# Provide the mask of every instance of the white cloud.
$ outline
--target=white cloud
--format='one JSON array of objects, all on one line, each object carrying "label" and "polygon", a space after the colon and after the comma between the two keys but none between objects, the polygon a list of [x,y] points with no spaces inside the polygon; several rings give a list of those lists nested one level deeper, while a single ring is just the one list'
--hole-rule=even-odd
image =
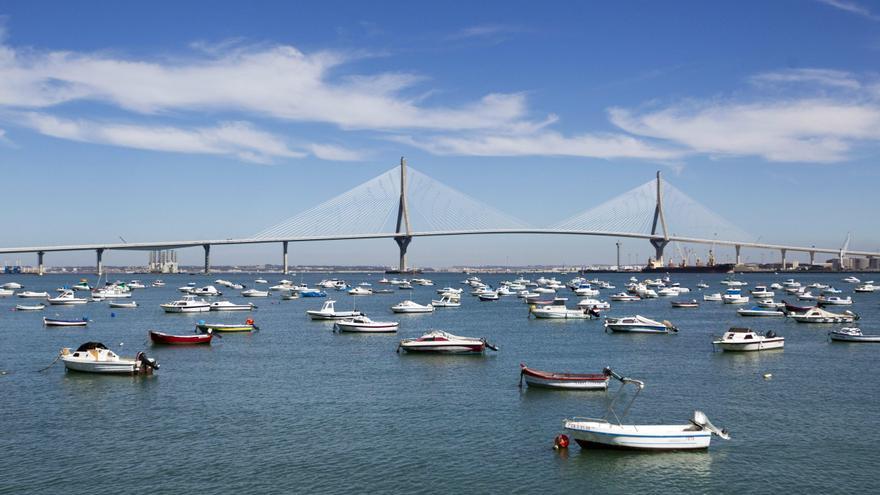
[{"label": "white cloud", "polygon": [[651,145],[637,138],[619,133],[597,134],[586,134],[568,137],[554,131],[544,131],[532,134],[459,136],[435,136],[428,138],[415,138],[411,136],[396,136],[393,140],[414,146],[439,155],[504,156],[565,156],[610,159],[630,158],[656,160],[668,160],[681,157],[684,152],[667,147]]},{"label": "white cloud", "polygon": [[860,89],[862,85],[858,79],[852,74],[848,72],[828,69],[808,68],[802,69],[793,69],[761,73],[753,76],[749,79],[752,83],[760,85],[773,84],[798,83],[812,85],[812,84],[836,88],[856,90]]},{"label": "white cloud", "polygon": [[663,140],[683,146],[695,153],[744,156],[759,156],[769,161],[782,162],[837,162],[847,159],[854,146],[864,140],[880,140],[880,107],[872,103],[852,102],[830,99],[795,99],[797,100],[741,103],[733,102],[707,102],[673,105],[659,110],[639,112],[618,108],[609,109],[610,119],[616,125],[631,134]]},{"label": "white cloud", "polygon": [[151,126],[64,119],[34,111],[20,114],[19,123],[45,135],[75,141],[120,146],[139,149],[162,151],[233,156],[245,161],[260,163],[271,163],[274,158],[300,158],[307,155],[303,152],[289,149],[278,137],[258,130],[247,122],[223,122],[213,127],[186,129],[167,126]]},{"label": "white cloud", "polygon": [[324,160],[339,161],[359,161],[364,160],[365,155],[362,151],[354,150],[335,145],[325,144],[311,144],[309,147],[310,151],[317,157]]},{"label": "white cloud", "polygon": [[846,0],[817,0],[818,2],[838,9],[864,17],[873,20],[880,20],[880,17],[876,16],[867,8],[855,2]]}]

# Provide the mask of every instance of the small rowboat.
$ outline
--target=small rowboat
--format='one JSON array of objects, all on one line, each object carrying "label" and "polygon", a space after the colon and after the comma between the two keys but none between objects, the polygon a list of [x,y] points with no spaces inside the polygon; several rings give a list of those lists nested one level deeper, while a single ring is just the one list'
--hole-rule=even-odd
[{"label": "small rowboat", "polygon": [[384,322],[374,321],[366,316],[356,316],[356,317],[340,320],[335,322],[335,327],[341,332],[364,333],[389,333],[396,332],[399,326],[399,322]]},{"label": "small rowboat", "polygon": [[698,308],[700,303],[695,299],[688,301],[672,301],[670,305],[674,308]]},{"label": "small rowboat", "polygon": [[214,336],[213,331],[209,330],[205,333],[201,334],[183,335],[174,335],[152,330],[149,333],[151,340],[154,344],[175,345],[186,345],[209,344]]},{"label": "small rowboat", "polygon": [[129,309],[137,308],[138,306],[137,302],[133,301],[128,302],[109,302],[108,304],[110,308]]},{"label": "small rowboat", "polygon": [[15,306],[15,309],[19,311],[37,311],[45,309],[46,306],[44,304],[28,305],[23,305],[19,304]]},{"label": "small rowboat", "polygon": [[833,330],[829,332],[829,336],[833,341],[850,342],[873,343],[880,343],[880,335],[864,335],[859,328],[849,327],[845,327],[838,330]]},{"label": "small rowboat", "polygon": [[521,363],[520,387],[523,380],[530,386],[558,389],[575,390],[606,390],[608,386],[609,376],[603,373],[593,374],[561,373],[541,371],[528,368],[525,364]]},{"label": "small rowboat", "polygon": [[79,320],[72,320],[51,318],[43,317],[43,324],[46,326],[87,326],[88,322],[88,318],[84,317]]},{"label": "small rowboat", "polygon": [[249,319],[243,324],[210,324],[200,321],[196,324],[197,329],[203,332],[211,331],[218,332],[251,332],[255,330],[259,330],[259,326],[255,325],[253,319]]}]

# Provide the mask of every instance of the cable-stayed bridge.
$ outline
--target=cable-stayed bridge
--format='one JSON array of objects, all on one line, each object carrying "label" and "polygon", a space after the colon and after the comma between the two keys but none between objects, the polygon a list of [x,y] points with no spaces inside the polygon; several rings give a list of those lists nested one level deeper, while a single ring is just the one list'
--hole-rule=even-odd
[{"label": "cable-stayed bridge", "polygon": [[[753,236],[710,210],[663,180],[659,171],[655,179],[588,210],[548,226],[535,226],[500,211],[408,167],[402,157],[400,165],[346,192],[249,237],[229,239],[16,247],[0,248],[0,253],[36,253],[39,273],[43,272],[45,253],[54,252],[94,250],[97,258],[97,272],[103,272],[103,253],[108,250],[145,250],[202,247],[204,251],[204,270],[210,271],[210,246],[224,245],[279,243],[282,247],[283,271],[288,272],[288,246],[290,242],[331,241],[389,238],[397,243],[399,251],[399,271],[407,271],[406,254],[411,241],[416,237],[517,234],[599,236],[648,240],[655,250],[654,263],[663,264],[664,250],[670,242],[732,246],[736,253],[736,263],[741,264],[741,248],[767,249],[780,251],[783,270],[788,252],[808,253],[812,264],[817,253],[835,254],[841,258],[847,255],[880,258],[880,252],[848,250],[848,243],[842,248],[822,248],[757,242]],[[716,238],[720,232],[725,238]]]}]

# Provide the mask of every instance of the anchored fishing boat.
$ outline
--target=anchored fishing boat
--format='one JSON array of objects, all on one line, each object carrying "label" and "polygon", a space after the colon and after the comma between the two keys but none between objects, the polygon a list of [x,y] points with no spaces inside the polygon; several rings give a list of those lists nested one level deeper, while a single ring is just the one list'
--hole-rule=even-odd
[{"label": "anchored fishing boat", "polygon": [[415,339],[405,339],[401,341],[398,347],[398,351],[402,349],[408,352],[429,353],[462,354],[483,354],[486,348],[497,351],[497,347],[489,343],[483,338],[477,338],[457,336],[440,330],[434,330]]},{"label": "anchored fishing boat", "polygon": [[845,327],[838,330],[833,330],[828,333],[832,341],[870,343],[880,343],[880,335],[867,335],[863,334],[860,328],[850,327]]},{"label": "anchored fishing boat", "polygon": [[83,327],[88,325],[88,318],[86,317],[77,320],[73,319],[64,319],[43,317],[43,324],[46,326],[53,326],[76,327]]},{"label": "anchored fishing boat", "polygon": [[122,358],[107,348],[104,344],[97,342],[86,342],[73,351],[69,348],[63,348],[60,356],[67,370],[82,372],[110,374],[150,374],[160,367],[155,359],[148,358],[143,352],[139,352],[134,358]]},{"label": "anchored fishing boat", "polygon": [[373,321],[368,316],[363,315],[336,321],[334,325],[338,331],[352,333],[392,333],[397,331],[399,326],[399,322],[387,322]]},{"label": "anchored fishing boat", "polygon": [[307,315],[313,320],[332,320],[350,318],[358,316],[363,316],[363,313],[357,310],[347,311],[339,311],[335,310],[335,300],[325,300],[320,310],[310,310],[306,311]]},{"label": "anchored fishing boat", "polygon": [[587,374],[551,372],[544,371],[528,368],[525,364],[521,363],[520,386],[522,385],[523,380],[530,386],[546,388],[573,390],[606,390],[608,386],[609,375],[602,373]]},{"label": "anchored fishing boat", "polygon": [[197,334],[179,335],[169,334],[152,330],[148,332],[151,340],[154,344],[169,345],[193,345],[210,344],[214,335],[213,330],[209,329],[206,333]]},{"label": "anchored fishing boat", "polygon": [[[726,430],[719,429],[712,424],[703,412],[696,410],[689,424],[677,425],[634,425],[622,423],[636,398],[644,387],[644,382],[621,376],[609,368],[605,368],[605,373],[621,382],[621,386],[609,404],[605,416],[599,419],[575,417],[563,421],[564,428],[582,448],[595,447],[654,450],[680,450],[705,449],[709,447],[713,435],[726,440],[730,438]],[[623,413],[619,416],[613,408],[627,384],[633,385],[636,390]],[[616,420],[616,424],[608,421],[612,415]]]},{"label": "anchored fishing boat", "polygon": [[251,332],[255,330],[259,330],[259,326],[255,325],[254,320],[249,318],[244,324],[231,324],[207,323],[203,320],[201,320],[196,324],[196,328],[200,331],[205,332],[211,331],[216,332]]},{"label": "anchored fishing boat", "polygon": [[738,328],[732,327],[718,340],[713,341],[713,346],[717,345],[724,351],[756,351],[776,349],[781,349],[784,345],[784,338],[776,335],[772,330],[762,335],[748,328]]},{"label": "anchored fishing boat", "polygon": [[678,329],[672,325],[669,321],[658,322],[639,315],[616,318],[606,318],[604,323],[605,329],[614,332],[637,333],[658,333],[667,334],[671,332],[678,332]]}]

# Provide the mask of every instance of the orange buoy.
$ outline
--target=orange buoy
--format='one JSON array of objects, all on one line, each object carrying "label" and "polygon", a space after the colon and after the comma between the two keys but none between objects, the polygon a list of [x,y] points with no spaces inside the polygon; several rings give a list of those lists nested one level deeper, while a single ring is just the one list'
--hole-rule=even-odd
[{"label": "orange buoy", "polygon": [[567,449],[569,445],[569,439],[567,435],[563,434],[560,434],[555,437],[554,442],[554,449],[558,450],[563,449]]},{"label": "orange buoy", "polygon": [[254,320],[250,318],[249,317],[246,321],[247,326],[248,325],[252,325],[254,324]]}]

